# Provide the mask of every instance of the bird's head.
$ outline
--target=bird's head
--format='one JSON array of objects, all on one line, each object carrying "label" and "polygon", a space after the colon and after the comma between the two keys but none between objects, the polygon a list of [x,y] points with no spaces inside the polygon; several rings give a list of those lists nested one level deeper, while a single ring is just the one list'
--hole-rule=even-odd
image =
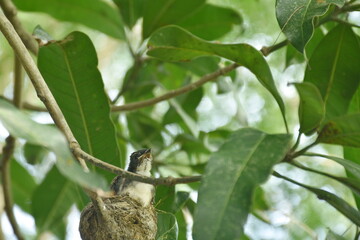
[{"label": "bird's head", "polygon": [[150,172],[152,164],[152,158],[151,149],[141,149],[143,150],[139,150],[131,154],[130,159],[130,163],[128,169],[128,171],[136,173],[143,175],[149,176],[151,175]]}]

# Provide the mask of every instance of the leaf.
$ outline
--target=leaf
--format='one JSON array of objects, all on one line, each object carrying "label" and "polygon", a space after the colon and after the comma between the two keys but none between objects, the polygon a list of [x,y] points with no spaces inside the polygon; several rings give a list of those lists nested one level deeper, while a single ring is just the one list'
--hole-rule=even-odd
[{"label": "leaf", "polygon": [[177,220],[179,230],[178,231],[178,240],[187,240],[187,236],[186,238],[187,232],[187,225],[183,212],[180,211],[175,215]]},{"label": "leaf", "polygon": [[312,36],[314,29],[314,24],[313,22],[315,17],[325,14],[331,4],[335,4],[340,7],[345,4],[345,0],[276,0],[276,17],[280,27],[288,39],[291,43],[298,51],[303,52],[305,46]]},{"label": "leaf", "polygon": [[355,224],[360,227],[360,212],[355,209],[345,201],[334,194],[323,190],[305,185],[283,176],[276,172],[272,174],[277,177],[282,178],[286,180],[304,188],[312,192],[317,195],[318,198],[327,202]]},{"label": "leaf", "polygon": [[243,21],[241,17],[237,12],[232,9],[213,5],[209,4],[204,4],[201,8],[188,17],[178,22],[173,23],[177,25],[186,29],[195,35],[201,38],[208,40],[214,40],[219,38],[231,31],[233,25],[240,25]]},{"label": "leaf", "polygon": [[[98,62],[95,49],[90,39],[85,34],[78,32],[73,32],[62,41],[58,41],[40,48],[38,59],[38,65],[41,72],[64,115],[75,137],[83,150],[95,157],[114,165],[120,165],[119,152],[114,125],[110,118],[110,108],[100,73],[97,67]],[[113,178],[113,174],[103,171],[102,172],[109,179]]]},{"label": "leaf", "polygon": [[325,114],[325,107],[320,93],[316,86],[309,82],[305,82],[299,83],[294,84],[298,92],[300,97],[299,112],[300,132],[306,135],[310,135],[315,132],[318,127],[319,127],[322,120]]},{"label": "leaf", "polygon": [[36,225],[40,232],[50,230],[58,224],[66,216],[76,197],[75,193],[76,193],[75,185],[62,176],[55,166],[53,167],[39,186],[34,193],[32,201],[32,212],[35,219]]},{"label": "leaf", "polygon": [[172,212],[175,202],[175,186],[162,186],[160,185],[156,187],[155,202],[156,209],[167,212]]},{"label": "leaf", "polygon": [[32,202],[31,203],[31,198],[35,189],[37,185],[34,180],[33,176],[31,176],[27,170],[16,161],[12,159],[11,164],[11,187],[13,195],[14,201],[22,209],[27,212],[30,213]]},{"label": "leaf", "polygon": [[[291,139],[290,135],[269,135],[254,129],[246,128],[234,132],[228,140],[221,146],[219,150],[211,155],[204,174],[199,191],[198,203],[194,218],[194,227],[193,231],[194,239],[205,239],[209,240],[216,239],[238,239],[243,233],[243,227],[246,221],[251,207],[252,196],[256,187],[267,180],[272,171],[272,167],[284,158],[289,146]],[[210,209],[216,209],[216,211],[210,211]]]},{"label": "leaf", "polygon": [[178,234],[178,227],[176,218],[173,214],[164,212],[161,212],[163,211],[157,213],[157,229],[158,227],[156,239],[159,240],[177,240]]},{"label": "leaf", "polygon": [[315,49],[318,45],[325,35],[322,30],[321,28],[315,30],[313,35],[307,44],[304,51],[305,52],[304,54],[299,52],[296,48],[291,45],[288,45],[286,49],[286,62],[285,64],[288,68],[291,64],[296,63],[302,63],[307,61],[306,57],[307,58],[311,57]]},{"label": "leaf", "polygon": [[286,124],[285,113],[285,107],[276,87],[268,64],[259,51],[247,44],[217,44],[208,42],[196,37],[183,29],[175,26],[168,26],[160,29],[153,34],[149,40],[148,45],[148,55],[167,61],[189,61],[196,58],[204,56],[219,56],[233,61],[247,68],[257,77],[260,82],[273,96],[278,104],[283,115],[284,121]]},{"label": "leaf", "polygon": [[124,23],[129,26],[130,29],[135,25],[138,19],[142,16],[143,12],[144,0],[113,0],[115,4],[119,7]]},{"label": "leaf", "polygon": [[163,26],[176,23],[188,17],[193,13],[199,9],[205,4],[206,0],[156,0],[154,1],[146,1],[144,8],[145,10],[143,18],[143,39],[148,38],[154,31]]},{"label": "leaf", "polygon": [[33,165],[36,164],[40,163],[47,153],[46,149],[41,146],[32,144],[30,143],[26,143],[24,146],[24,156],[27,162],[28,163]]},{"label": "leaf", "polygon": [[331,120],[327,122],[321,130],[318,136],[317,141],[323,143],[337,144],[340,145],[354,147],[360,147],[360,113],[354,114],[342,116]]},{"label": "leaf", "polygon": [[319,90],[325,103],[326,113],[325,120],[329,120],[335,117],[342,116],[347,112],[351,99],[359,85],[360,79],[360,68],[358,68],[360,61],[360,48],[358,40],[356,36],[349,26],[339,25],[326,35],[315,50],[311,58],[310,59],[305,72],[304,82],[312,82]]},{"label": "leaf", "polygon": [[29,116],[22,112],[6,101],[0,98],[0,120],[5,127],[13,136],[27,140],[30,143],[43,146],[54,152],[57,158],[56,165],[64,176],[80,185],[80,186],[92,189],[97,188],[105,189],[107,185],[102,177],[92,172],[84,172],[78,163],[73,158],[68,148],[68,145],[64,137],[57,128],[47,125],[37,123],[30,119]]},{"label": "leaf", "polygon": [[335,233],[329,229],[325,240],[346,240],[345,238]]},{"label": "leaf", "polygon": [[69,0],[34,0],[30,1],[24,0],[14,0],[14,3],[18,9],[23,11],[47,13],[53,17],[63,21],[69,21],[79,23],[104,33],[112,37],[120,39],[125,39],[125,34],[123,28],[123,24],[119,15],[115,8],[112,7],[104,1],[98,0],[86,1],[88,0],[79,0],[75,1]]}]

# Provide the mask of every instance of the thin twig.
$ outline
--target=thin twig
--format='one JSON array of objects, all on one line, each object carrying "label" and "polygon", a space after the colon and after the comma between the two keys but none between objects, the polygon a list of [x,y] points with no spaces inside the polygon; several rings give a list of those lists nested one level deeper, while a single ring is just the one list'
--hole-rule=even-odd
[{"label": "thin twig", "polygon": [[222,75],[224,75],[240,66],[236,63],[234,63],[226,67],[220,69],[212,73],[206,75],[201,78],[197,81],[191,84],[185,86],[181,88],[174,90],[168,92],[163,95],[147,100],[131,103],[118,106],[114,106],[112,107],[112,111],[128,111],[137,109],[153,105],[162,101],[170,99],[190,91],[193,91],[207,82],[211,81],[216,78]]},{"label": "thin twig", "polygon": [[124,170],[120,168],[107,163],[100,160],[83,151],[80,147],[72,149],[74,155],[87,161],[94,165],[107,171],[126,178],[136,181],[147,183],[154,185],[166,185],[171,186],[171,185],[188,183],[200,181],[202,176],[192,176],[177,178],[168,177],[164,178],[155,178],[137,174],[130,172]]},{"label": "thin twig", "polygon": [[9,20],[12,24],[16,30],[22,41],[25,45],[33,54],[37,55],[38,49],[38,45],[35,39],[23,28],[21,23],[17,17],[17,10],[15,6],[12,2],[11,0],[0,0],[0,6],[2,9],[5,15]]},{"label": "thin twig", "polygon": [[13,154],[15,143],[15,138],[10,135],[10,136],[6,138],[6,143],[4,147],[3,148],[3,153],[1,161],[2,165],[1,166],[1,176],[3,192],[5,205],[5,211],[7,215],[9,221],[13,229],[13,231],[16,236],[19,240],[23,240],[24,238],[21,233],[14,214],[13,209],[13,203],[11,191],[11,187],[10,166],[10,161]]},{"label": "thin twig", "polygon": [[[72,146],[77,146],[79,145],[74,136],[60,109],[37,67],[23,43],[12,25],[6,17],[0,12],[0,29],[9,43],[12,47],[27,73],[32,82],[34,86],[38,96],[47,108],[55,123],[59,128],[65,135],[71,147]],[[79,161],[83,168],[87,170],[87,167],[84,161],[80,160]]]},{"label": "thin twig", "polygon": [[[1,164],[2,162],[1,169],[1,175],[3,192],[5,207],[5,211],[11,225],[14,233],[18,239],[25,239],[22,235],[16,220],[13,210],[13,200],[11,188],[12,187],[11,180],[10,170],[11,158],[13,154],[16,140],[13,136],[9,135],[9,137],[7,137],[5,146],[3,148],[3,154]],[[22,67],[20,62],[16,56],[14,56],[15,61],[14,62],[14,78],[13,99],[13,103],[16,107],[21,108],[21,99],[23,83],[23,74]]]}]

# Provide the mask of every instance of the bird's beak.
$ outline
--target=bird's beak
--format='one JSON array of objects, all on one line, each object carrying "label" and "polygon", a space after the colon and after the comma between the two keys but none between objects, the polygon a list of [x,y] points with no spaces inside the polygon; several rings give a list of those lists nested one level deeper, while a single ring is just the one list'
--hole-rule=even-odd
[{"label": "bird's beak", "polygon": [[151,149],[149,149],[151,148],[147,149],[143,155],[144,159],[145,158],[151,159],[152,158],[151,153]]}]

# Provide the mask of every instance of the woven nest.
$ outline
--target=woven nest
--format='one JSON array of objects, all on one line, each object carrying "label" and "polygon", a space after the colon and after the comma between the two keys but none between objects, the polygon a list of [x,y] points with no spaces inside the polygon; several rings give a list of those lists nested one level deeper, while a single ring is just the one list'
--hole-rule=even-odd
[{"label": "woven nest", "polygon": [[90,203],[82,210],[79,229],[82,240],[87,240],[151,240],[155,239],[157,228],[157,221],[155,209],[152,205],[144,208],[140,203],[126,195],[125,195],[104,199],[103,200],[106,209],[100,210],[92,204],[94,203]]}]

